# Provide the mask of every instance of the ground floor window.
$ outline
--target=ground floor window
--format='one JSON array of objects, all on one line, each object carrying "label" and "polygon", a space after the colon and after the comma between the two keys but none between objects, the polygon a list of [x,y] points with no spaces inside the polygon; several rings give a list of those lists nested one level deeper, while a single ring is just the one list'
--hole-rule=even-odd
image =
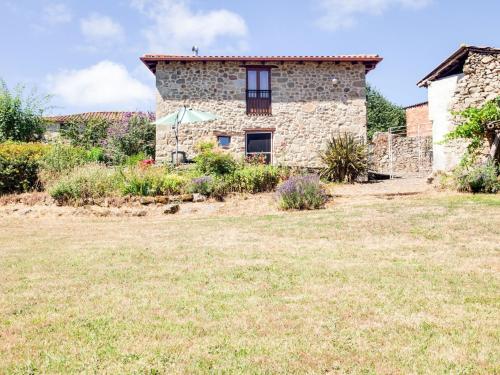
[{"label": "ground floor window", "polygon": [[230,146],[231,141],[231,137],[229,136],[223,135],[219,135],[221,136],[217,136],[217,140],[218,144],[219,147],[226,148]]},{"label": "ground floor window", "polygon": [[270,164],[272,160],[272,133],[268,132],[250,132],[246,134],[246,157],[255,157],[262,156],[267,164]]}]

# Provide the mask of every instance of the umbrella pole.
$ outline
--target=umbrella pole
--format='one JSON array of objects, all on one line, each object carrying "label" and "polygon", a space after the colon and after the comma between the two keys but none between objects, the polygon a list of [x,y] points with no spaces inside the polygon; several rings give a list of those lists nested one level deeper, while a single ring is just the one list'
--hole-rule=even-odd
[{"label": "umbrella pole", "polygon": [[178,167],[179,163],[178,155],[179,153],[179,134],[178,123],[176,123],[176,164]]}]

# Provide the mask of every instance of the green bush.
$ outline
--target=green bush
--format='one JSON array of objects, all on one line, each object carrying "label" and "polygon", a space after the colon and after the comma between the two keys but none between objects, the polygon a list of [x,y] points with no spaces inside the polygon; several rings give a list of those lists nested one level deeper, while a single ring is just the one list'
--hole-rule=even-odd
[{"label": "green bush", "polygon": [[137,166],[143,161],[148,159],[148,157],[145,153],[141,152],[140,153],[133,155],[125,157],[122,164],[128,166]]},{"label": "green bush", "polygon": [[18,86],[12,93],[4,82],[0,80],[0,142],[11,141],[29,142],[36,141],[41,139],[45,130],[46,126],[43,116],[49,97],[47,96],[40,96],[34,91],[28,95],[24,95],[24,86]]},{"label": "green bush", "polygon": [[324,166],[321,171],[320,176],[329,181],[344,182],[351,183],[355,181],[357,177],[367,172],[368,168],[368,151],[365,143],[361,140],[359,140],[350,134],[345,133],[337,137],[333,137],[329,140],[325,151],[320,154]]},{"label": "green bush", "polygon": [[297,209],[301,210],[308,209],[317,209],[323,207],[327,200],[327,197],[324,190],[321,185],[319,176],[313,175],[308,175],[306,176],[296,176],[292,177],[280,185],[277,190],[277,195],[279,207],[284,210]]},{"label": "green bush", "polygon": [[231,191],[255,193],[271,191],[279,184],[281,174],[280,169],[274,166],[266,165],[246,165],[236,170],[232,174],[224,176],[224,179],[228,185]]},{"label": "green bush", "polygon": [[81,199],[99,198],[116,195],[118,190],[119,176],[113,168],[109,168],[101,164],[87,164],[74,169],[70,172],[52,183],[49,187],[48,192],[54,199],[60,202],[70,202]]},{"label": "green bush", "polygon": [[71,145],[82,147],[86,149],[90,149],[94,147],[99,147],[103,144],[107,137],[107,133],[110,123],[108,120],[102,118],[80,119],[76,118],[61,128],[61,136],[71,142]]},{"label": "green bush", "polygon": [[95,156],[85,148],[58,143],[53,145],[41,161],[41,168],[46,172],[52,174],[57,174],[70,171],[76,167],[93,161],[100,161],[98,160],[94,160]]},{"label": "green bush", "polygon": [[121,171],[122,180],[121,183],[121,191],[123,195],[146,196],[152,196],[163,195],[180,194],[185,191],[188,181],[185,177],[175,174],[169,174],[167,169],[160,167],[129,167]]},{"label": "green bush", "polygon": [[126,113],[123,122],[119,123],[114,123],[110,125],[107,131],[106,147],[109,156],[115,164],[121,164],[126,157],[140,154],[144,155],[143,159],[154,158],[155,154],[156,132],[156,127],[152,122],[155,116],[151,113]]},{"label": "green bush", "polygon": [[21,143],[7,142],[0,144],[0,194],[13,193],[21,193],[40,188],[41,187],[38,179],[39,165],[41,160],[50,149],[50,146],[38,143]]},{"label": "green bush", "polygon": [[233,173],[237,168],[237,163],[232,155],[221,150],[216,149],[214,144],[210,142],[206,142],[198,145],[199,154],[194,159],[198,172],[203,175],[208,175],[221,176]]},{"label": "green bush", "polygon": [[212,194],[214,185],[214,178],[210,176],[203,176],[201,177],[197,177],[192,179],[189,187],[189,191],[192,193],[198,193],[206,196],[210,196]]},{"label": "green bush", "polygon": [[469,166],[463,166],[456,168],[453,174],[454,179],[456,184],[457,190],[465,192],[480,193],[498,193],[500,190],[500,168],[498,164],[492,161],[490,161],[485,164]]}]

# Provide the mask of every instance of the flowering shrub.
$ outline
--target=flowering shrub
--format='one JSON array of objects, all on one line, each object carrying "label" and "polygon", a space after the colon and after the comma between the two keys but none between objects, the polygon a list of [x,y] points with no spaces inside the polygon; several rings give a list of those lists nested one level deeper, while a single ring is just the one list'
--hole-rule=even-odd
[{"label": "flowering shrub", "polygon": [[209,176],[204,176],[196,178],[195,178],[191,180],[190,192],[194,193],[198,193],[207,196],[211,195],[211,194],[213,190],[213,177]]},{"label": "flowering shrub", "polygon": [[500,192],[500,166],[496,163],[491,161],[483,165],[463,166],[458,167],[454,170],[453,177],[458,191],[477,193],[496,193]]},{"label": "flowering shrub", "polygon": [[327,200],[327,197],[325,192],[321,185],[319,176],[315,175],[307,175],[305,176],[295,176],[290,178],[279,186],[276,193],[278,201],[279,207],[284,210],[295,209],[303,210],[306,209],[317,209],[323,207]]},{"label": "flowering shrub", "polygon": [[113,123],[108,127],[106,137],[102,144],[107,151],[109,157],[116,164],[120,164],[128,156],[143,154],[147,157],[153,158],[155,154],[156,131],[155,126],[152,122],[154,121],[154,114],[150,112],[130,113],[125,114],[123,122],[117,123]]},{"label": "flowering shrub", "polygon": [[154,114],[147,112],[136,113],[130,112],[124,114],[122,122],[112,122],[104,118],[80,119],[76,119],[67,124],[61,131],[62,136],[70,141],[72,145],[89,149],[93,147],[99,147],[103,149],[106,159],[114,164],[122,164],[126,162],[128,157],[139,154],[144,154],[143,159],[147,157],[154,157],[155,145],[155,127],[152,123],[154,120]]}]

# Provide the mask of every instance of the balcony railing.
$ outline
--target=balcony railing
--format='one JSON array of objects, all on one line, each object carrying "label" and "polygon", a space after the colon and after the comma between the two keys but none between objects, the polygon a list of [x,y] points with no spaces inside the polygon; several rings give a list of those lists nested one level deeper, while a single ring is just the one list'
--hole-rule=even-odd
[{"label": "balcony railing", "polygon": [[271,106],[271,90],[247,90],[246,94],[247,112],[248,115],[272,115]]}]

